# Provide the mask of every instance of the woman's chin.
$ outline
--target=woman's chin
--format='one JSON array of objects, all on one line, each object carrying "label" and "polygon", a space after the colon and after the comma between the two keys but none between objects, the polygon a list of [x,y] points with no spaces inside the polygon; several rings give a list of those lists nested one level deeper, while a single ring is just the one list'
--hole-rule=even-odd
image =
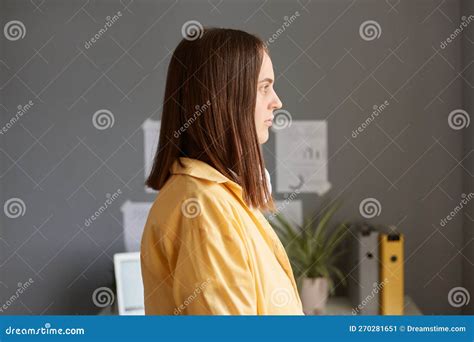
[{"label": "woman's chin", "polygon": [[263,144],[267,142],[269,138],[269,136],[268,129],[260,135],[258,141],[259,139],[259,144]]}]

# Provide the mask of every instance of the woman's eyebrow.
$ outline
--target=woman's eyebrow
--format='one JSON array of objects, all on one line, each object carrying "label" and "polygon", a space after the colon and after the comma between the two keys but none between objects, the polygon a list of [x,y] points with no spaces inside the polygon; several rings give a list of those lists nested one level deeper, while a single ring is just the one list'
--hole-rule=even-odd
[{"label": "woman's eyebrow", "polygon": [[269,78],[266,78],[258,82],[259,83],[265,82],[269,82],[270,84],[273,83],[273,79]]}]

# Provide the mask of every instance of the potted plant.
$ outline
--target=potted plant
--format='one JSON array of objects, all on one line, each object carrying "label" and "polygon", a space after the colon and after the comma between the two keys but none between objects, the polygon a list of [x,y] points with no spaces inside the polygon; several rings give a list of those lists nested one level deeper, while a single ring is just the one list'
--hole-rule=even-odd
[{"label": "potted plant", "polygon": [[334,280],[340,280],[341,284],[346,285],[346,280],[340,269],[335,266],[337,260],[345,251],[336,251],[348,232],[347,224],[343,223],[336,225],[329,233],[330,221],[334,214],[340,207],[341,202],[335,202],[322,208],[310,217],[305,219],[303,226],[296,225],[286,220],[284,216],[279,213],[275,214],[275,219],[270,222],[286,249],[296,280],[302,301],[305,314],[313,314],[323,312],[326,305],[328,294],[334,295],[335,290]]}]

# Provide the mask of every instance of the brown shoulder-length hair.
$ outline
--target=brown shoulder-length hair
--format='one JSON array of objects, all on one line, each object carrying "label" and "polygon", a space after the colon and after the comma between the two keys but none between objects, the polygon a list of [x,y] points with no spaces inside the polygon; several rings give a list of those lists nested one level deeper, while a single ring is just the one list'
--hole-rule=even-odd
[{"label": "brown shoulder-length hair", "polygon": [[[263,59],[264,52],[268,51],[263,41],[254,35],[236,29],[206,28],[193,36],[185,37],[175,49],[168,68],[158,147],[150,174],[145,185],[159,191],[170,176],[170,166],[180,157],[194,158],[206,162],[228,178],[241,185],[245,202],[252,207],[265,210],[275,211],[275,206],[266,182],[264,161],[255,126],[255,113],[258,78]],[[229,169],[236,173],[236,177]]]}]

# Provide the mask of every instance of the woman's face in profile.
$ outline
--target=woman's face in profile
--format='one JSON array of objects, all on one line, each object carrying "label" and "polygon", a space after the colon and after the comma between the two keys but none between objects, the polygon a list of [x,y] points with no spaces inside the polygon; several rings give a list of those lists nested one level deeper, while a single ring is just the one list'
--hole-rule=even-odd
[{"label": "woman's face in profile", "polygon": [[273,116],[273,111],[282,107],[282,104],[273,87],[274,83],[274,74],[271,60],[267,53],[264,53],[263,61],[262,64],[258,79],[257,90],[257,96],[255,112],[255,120],[256,128],[259,144],[265,143],[268,139],[269,135],[268,131],[272,124]]}]

